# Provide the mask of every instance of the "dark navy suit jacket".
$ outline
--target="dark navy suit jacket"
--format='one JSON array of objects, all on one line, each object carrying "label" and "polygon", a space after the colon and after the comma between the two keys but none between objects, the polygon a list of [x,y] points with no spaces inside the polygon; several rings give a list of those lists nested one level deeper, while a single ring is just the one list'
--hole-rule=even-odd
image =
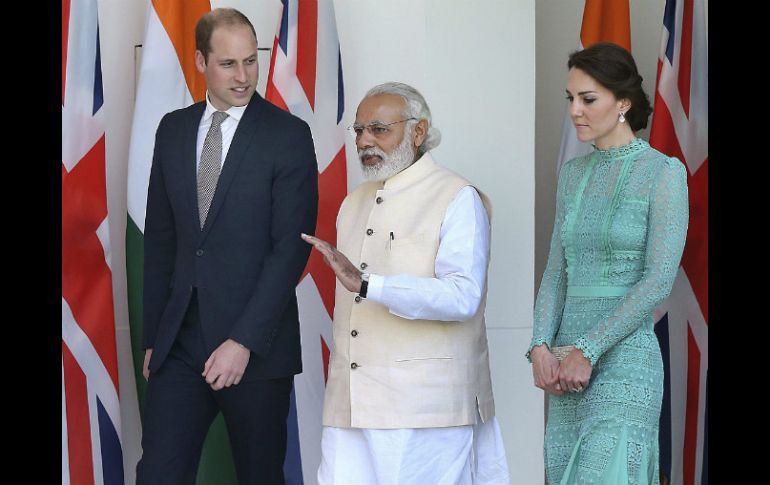
[{"label": "dark navy suit jacket", "polygon": [[304,121],[274,106],[255,93],[240,121],[226,157],[205,225],[202,230],[199,225],[196,176],[196,138],[205,103],[201,102],[165,115],[158,126],[149,184],[144,239],[144,348],[154,348],[149,367],[152,373],[161,367],[177,336],[194,288],[197,292],[204,346],[208,355],[229,337],[250,349],[252,353],[245,377],[270,378],[289,376],[301,372],[300,334],[295,290],[312,248],[300,238],[300,233],[315,233],[318,197],[316,156],[310,129]]}]

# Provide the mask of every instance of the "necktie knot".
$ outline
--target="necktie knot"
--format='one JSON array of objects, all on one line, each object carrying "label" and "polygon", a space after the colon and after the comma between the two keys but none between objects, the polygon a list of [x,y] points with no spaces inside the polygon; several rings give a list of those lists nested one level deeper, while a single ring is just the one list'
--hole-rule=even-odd
[{"label": "necktie knot", "polygon": [[221,125],[221,124],[228,116],[229,115],[225,112],[219,111],[215,111],[212,116],[212,127]]}]

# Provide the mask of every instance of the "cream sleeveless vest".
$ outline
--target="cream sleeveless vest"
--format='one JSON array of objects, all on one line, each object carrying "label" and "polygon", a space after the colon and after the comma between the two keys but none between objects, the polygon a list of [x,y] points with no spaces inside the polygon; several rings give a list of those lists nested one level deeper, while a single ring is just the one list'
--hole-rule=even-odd
[{"label": "cream sleeveless vest", "polygon": [[[489,420],[494,414],[484,317],[486,299],[486,284],[479,309],[471,319],[461,322],[409,320],[391,314],[384,305],[359,297],[337,282],[333,329],[334,343],[324,401],[323,424],[328,426],[382,429],[440,427],[476,424],[477,408],[483,422]],[[343,201],[338,218],[338,249],[364,272],[382,275],[408,274],[435,278],[434,267],[442,221],[447,209],[459,190],[471,184],[455,173],[436,164],[428,153],[410,167],[384,182],[363,183]],[[479,192],[487,210],[491,214],[489,199]]]}]

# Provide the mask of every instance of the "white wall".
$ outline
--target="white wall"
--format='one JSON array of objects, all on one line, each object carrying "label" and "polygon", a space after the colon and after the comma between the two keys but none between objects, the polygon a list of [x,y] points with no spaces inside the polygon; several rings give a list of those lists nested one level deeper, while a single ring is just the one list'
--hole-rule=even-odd
[{"label": "white wall", "polygon": [[[374,84],[394,80],[410,83],[422,92],[432,109],[435,125],[442,131],[443,141],[433,153],[439,162],[464,175],[490,196],[494,205],[492,248],[487,315],[493,384],[513,484],[543,483],[542,452],[543,415],[542,394],[532,386],[531,371],[523,356],[531,335],[534,273],[535,45],[535,2],[531,0],[410,0],[376,1],[334,0],[342,54],[345,89],[346,123],[352,123],[359,100]],[[107,172],[114,289],[119,350],[126,483],[133,483],[139,448],[138,410],[136,406],[127,314],[125,276],[126,168],[135,89],[135,46],[143,42],[146,2],[139,0],[99,0],[103,76],[107,122]],[[280,10],[278,0],[212,1],[212,7],[231,6],[241,9],[253,21],[261,47],[272,47]],[[349,185],[353,188],[361,179],[352,139],[348,141]],[[264,93],[269,64],[268,53],[261,53],[259,93]]]}]

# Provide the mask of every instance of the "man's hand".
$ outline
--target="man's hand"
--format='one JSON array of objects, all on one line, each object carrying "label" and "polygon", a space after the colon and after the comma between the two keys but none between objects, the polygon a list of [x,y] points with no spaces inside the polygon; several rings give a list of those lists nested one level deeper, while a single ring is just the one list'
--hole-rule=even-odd
[{"label": "man's hand", "polygon": [[332,269],[343,286],[351,292],[357,293],[360,291],[362,282],[361,273],[350,261],[344,254],[340,252],[333,246],[327,242],[312,236],[301,234],[302,239],[312,245],[324,256],[324,260],[328,266]]},{"label": "man's hand", "polygon": [[582,350],[576,348],[570,352],[566,358],[561,363],[559,367],[559,380],[562,391],[568,392],[582,392],[589,383],[592,371],[592,367],[589,360],[583,355]]},{"label": "man's hand", "polygon": [[225,387],[239,384],[243,376],[250,357],[250,350],[232,339],[228,339],[219,346],[211,355],[204,365],[203,377],[213,390],[219,390]]},{"label": "man's hand", "polygon": [[149,368],[149,364],[153,350],[152,348],[148,348],[147,350],[146,348],[143,366],[143,375],[146,381],[147,379],[148,381],[150,375]]},{"label": "man's hand", "polygon": [[560,384],[558,379],[559,373],[559,362],[544,343],[532,349],[530,353],[530,357],[532,361],[532,367],[535,384],[535,386],[542,389],[550,394],[558,395],[562,395],[564,391]]}]

